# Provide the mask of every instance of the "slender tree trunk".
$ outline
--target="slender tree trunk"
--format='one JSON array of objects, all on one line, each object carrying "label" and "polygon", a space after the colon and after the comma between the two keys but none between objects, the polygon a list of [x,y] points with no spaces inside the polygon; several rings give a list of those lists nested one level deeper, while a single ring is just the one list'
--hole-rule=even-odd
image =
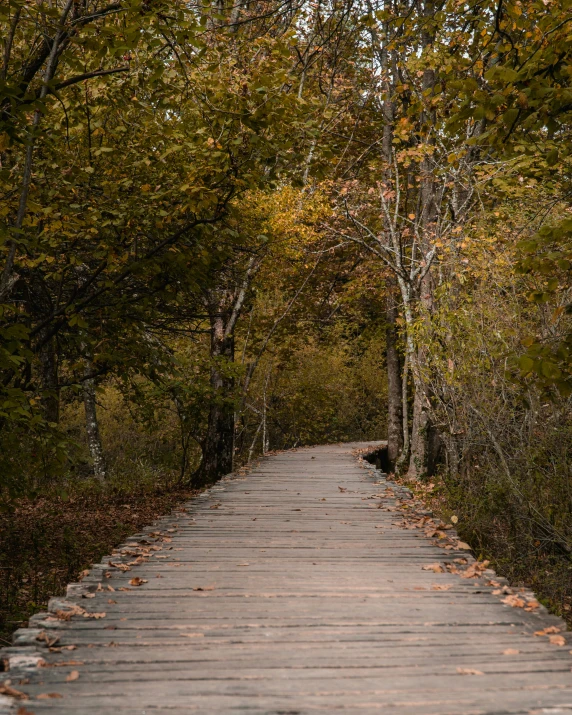
[{"label": "slender tree trunk", "polygon": [[[425,361],[425,352],[423,346],[418,346],[415,351],[414,382],[415,388],[413,412],[410,461],[407,475],[409,479],[419,479],[427,474],[428,469],[430,422],[430,407],[426,387],[422,378],[422,371]],[[436,221],[435,188],[434,168],[432,157],[428,154],[420,164],[421,176],[421,211],[420,222],[422,230],[421,250],[425,256],[435,241]],[[420,303],[424,312],[424,318],[429,321],[433,309],[434,289],[432,272],[428,271],[420,283]],[[422,86],[425,97],[435,88],[435,71],[427,67],[423,74]],[[421,45],[424,52],[434,43],[434,30],[428,25],[429,29],[423,32]],[[422,125],[430,124],[434,121],[433,110],[423,110],[420,120]],[[424,13],[427,19],[432,17],[435,11],[434,0],[425,0]],[[429,133],[429,142],[434,140]]]},{"label": "slender tree trunk", "polygon": [[[100,435],[97,413],[95,382],[94,378],[86,378],[83,384],[87,439],[90,453],[92,459],[94,475],[98,480],[102,481],[106,479],[107,473],[105,458]],[[85,375],[90,375],[93,371],[93,366],[91,360],[87,359],[85,367]]]},{"label": "slender tree trunk", "polygon": [[426,475],[427,471],[428,452],[429,418],[426,403],[426,397],[423,385],[416,384],[413,405],[413,411],[410,458],[409,467],[407,475],[407,479],[417,479]]},{"label": "slender tree trunk", "polygon": [[409,392],[408,388],[409,382],[409,365],[410,363],[408,355],[406,351],[404,362],[402,381],[402,409],[403,431],[403,445],[402,452],[397,464],[398,472],[401,465],[404,465],[409,456],[410,442],[409,417]]},{"label": "slender tree trunk", "polygon": [[43,345],[40,351],[40,360],[42,368],[42,380],[44,393],[42,397],[44,416],[47,422],[55,424],[59,422],[60,395],[58,375],[58,364],[56,347],[54,338],[53,338]]},{"label": "slender tree trunk", "polygon": [[386,338],[386,363],[388,382],[388,447],[387,454],[390,468],[393,469],[403,448],[403,424],[401,369],[399,355],[397,348],[398,338],[396,322],[397,312],[394,292],[390,291],[388,295]]}]

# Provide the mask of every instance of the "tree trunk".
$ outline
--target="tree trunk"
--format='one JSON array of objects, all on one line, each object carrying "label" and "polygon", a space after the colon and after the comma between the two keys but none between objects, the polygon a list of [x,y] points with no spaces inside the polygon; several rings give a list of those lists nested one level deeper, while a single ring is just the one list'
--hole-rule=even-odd
[{"label": "tree trunk", "polygon": [[235,414],[233,397],[235,385],[234,377],[227,375],[228,364],[234,361],[235,334],[225,335],[225,323],[223,315],[211,315],[211,356],[213,360],[210,379],[211,397],[206,436],[202,446],[203,456],[200,466],[193,476],[192,483],[193,488],[202,488],[214,483],[223,476],[231,472],[233,468],[235,425]]},{"label": "tree trunk", "polygon": [[387,454],[390,467],[393,470],[403,448],[403,431],[402,386],[399,354],[397,348],[398,339],[396,322],[397,312],[394,295],[391,291],[388,295],[386,338],[386,363],[388,382],[388,430],[387,434],[388,442]]},{"label": "tree trunk", "polygon": [[416,379],[413,407],[413,418],[412,422],[409,469],[406,477],[411,480],[421,478],[427,474],[428,446],[429,420],[428,412],[426,403],[427,401],[424,388]]},{"label": "tree trunk", "polygon": [[47,422],[55,424],[59,423],[60,400],[60,396],[58,376],[58,364],[56,347],[54,337],[41,347],[40,356],[40,360],[42,368],[42,378],[43,388],[42,403],[45,418]]},{"label": "tree trunk", "polygon": [[[429,454],[430,417],[427,390],[422,378],[422,369],[425,362],[424,347],[419,345],[415,355],[414,384],[415,388],[411,440],[411,452],[407,479],[417,479],[427,475]],[[436,223],[435,184],[433,159],[429,154],[421,163],[421,212],[420,219],[421,229],[421,247],[423,255],[427,255],[435,240]],[[429,321],[433,309],[434,291],[432,272],[428,271],[422,279],[420,289],[420,303],[424,312],[424,319]],[[435,88],[435,71],[427,67],[423,73],[422,84],[424,95],[429,95]],[[423,51],[434,43],[434,30],[423,31],[421,44]],[[434,0],[425,0],[424,13],[427,18],[432,17],[435,12]],[[432,110],[423,110],[420,120],[422,124],[432,122]]]},{"label": "tree trunk", "polygon": [[[95,389],[95,382],[93,378],[86,378],[83,384],[85,413],[86,421],[86,429],[89,449],[93,465],[94,476],[101,481],[105,480],[107,476],[106,464],[100,436],[97,414],[96,396]],[[86,360],[85,375],[90,375],[93,371],[93,367],[90,360]]]}]

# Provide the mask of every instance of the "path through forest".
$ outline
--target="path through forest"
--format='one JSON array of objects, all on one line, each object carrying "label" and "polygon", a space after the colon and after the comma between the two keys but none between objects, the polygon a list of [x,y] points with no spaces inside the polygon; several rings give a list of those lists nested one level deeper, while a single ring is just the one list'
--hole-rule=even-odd
[{"label": "path through forest", "polygon": [[[11,659],[10,687],[30,697],[17,701],[13,712],[122,715],[148,713],[258,713],[292,715],[319,712],[391,713],[424,715],[572,713],[572,661],[561,621],[551,616],[525,593],[492,594],[505,582],[483,572],[461,548],[451,530],[438,531],[408,496],[355,458],[351,451],[361,445],[337,445],[294,450],[266,458],[249,474],[229,476],[199,498],[128,541],[120,551],[96,566],[80,585],[70,586],[68,599],[51,601],[51,615],[41,614],[15,636],[19,646],[3,653]],[[41,656],[49,667],[29,668]],[[509,605],[519,600],[532,610]],[[409,507],[405,518],[399,502]]]}]

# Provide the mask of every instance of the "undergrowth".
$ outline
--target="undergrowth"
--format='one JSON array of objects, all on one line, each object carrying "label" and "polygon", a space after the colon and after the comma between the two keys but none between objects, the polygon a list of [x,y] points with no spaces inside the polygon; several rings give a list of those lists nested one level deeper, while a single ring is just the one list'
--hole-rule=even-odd
[{"label": "undergrowth", "polygon": [[482,560],[488,559],[493,569],[500,575],[508,579],[512,586],[524,586],[533,590],[539,601],[553,613],[563,618],[572,629],[572,560],[570,555],[556,549],[549,542],[538,539],[529,525],[521,524],[519,529],[512,528],[507,513],[500,509],[493,513],[482,508],[477,508],[474,500],[466,492],[451,487],[444,475],[438,475],[427,482],[407,483],[417,496],[422,499],[433,512],[444,521],[457,520],[456,526],[460,537],[472,547],[476,557]]},{"label": "undergrowth", "polygon": [[132,484],[112,483],[103,488],[91,479],[71,491],[66,501],[56,494],[47,494],[35,499],[22,499],[12,512],[0,512],[0,644],[9,645],[12,631],[26,624],[29,616],[45,607],[50,597],[63,594],[66,584],[77,580],[82,571],[100,559],[125,538],[168,512],[176,505],[192,496],[193,492],[170,482],[139,484],[135,489]]}]

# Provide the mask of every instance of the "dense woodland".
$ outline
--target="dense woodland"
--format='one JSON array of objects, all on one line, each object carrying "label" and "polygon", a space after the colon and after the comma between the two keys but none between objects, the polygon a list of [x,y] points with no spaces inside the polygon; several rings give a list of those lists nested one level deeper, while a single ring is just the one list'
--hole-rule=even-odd
[{"label": "dense woodland", "polygon": [[1,629],[6,633],[119,539],[187,495],[270,451],[326,442],[388,438],[388,469],[416,486],[443,514],[457,516],[460,533],[501,572],[535,587],[556,612],[570,616],[572,608],[572,2],[561,0],[223,0],[200,3],[175,0],[3,0],[0,6],[3,51],[0,60],[0,573]]}]

